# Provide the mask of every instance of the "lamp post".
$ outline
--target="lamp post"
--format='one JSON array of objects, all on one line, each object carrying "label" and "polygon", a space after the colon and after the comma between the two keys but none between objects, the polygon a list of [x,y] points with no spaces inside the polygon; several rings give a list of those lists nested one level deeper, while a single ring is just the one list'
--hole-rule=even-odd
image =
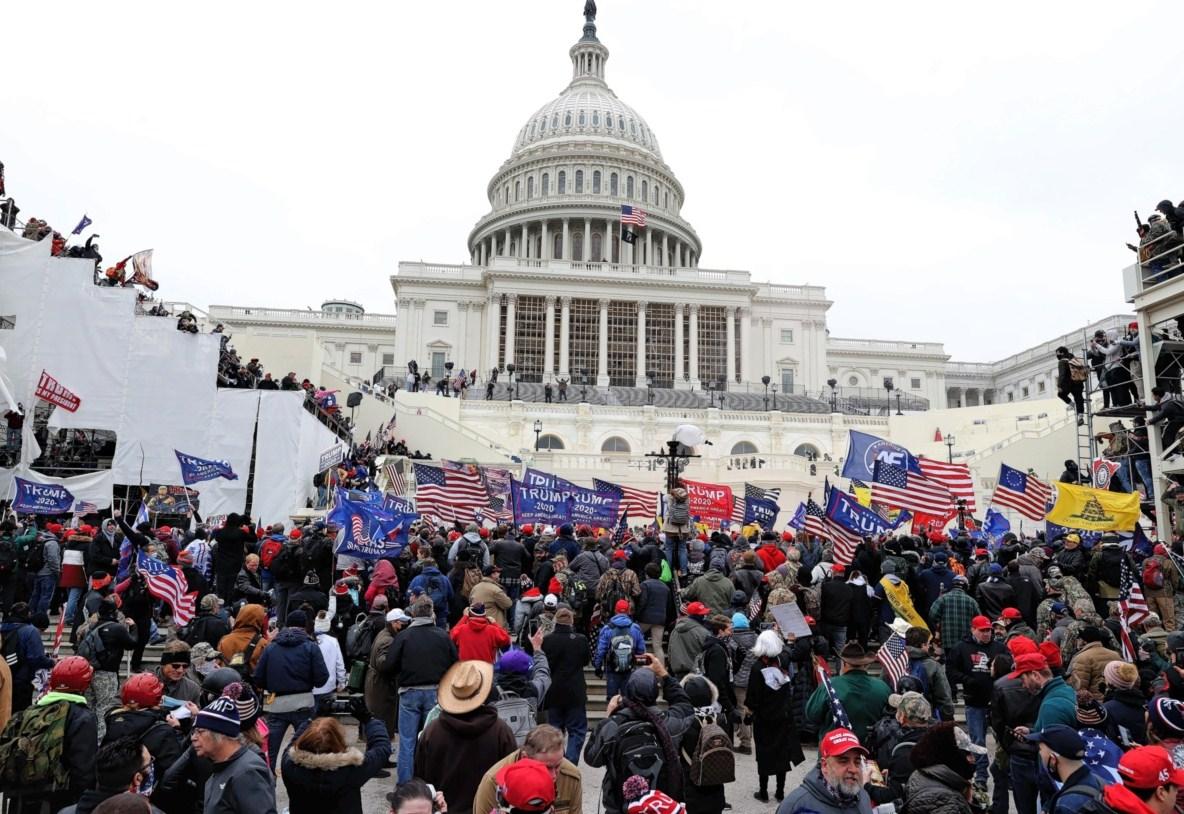
[{"label": "lamp post", "polygon": [[768,375],[761,376],[761,381],[764,386],[764,409],[767,411],[769,407],[769,386],[772,378]]},{"label": "lamp post", "polygon": [[831,413],[837,412],[837,395],[836,393],[837,379],[831,378],[826,381],[831,391],[830,402]]},{"label": "lamp post", "polygon": [[445,398],[449,397],[449,393],[451,380],[451,374],[455,363],[451,361],[446,361],[444,367],[446,372],[445,376],[446,384],[443,394]]},{"label": "lamp post", "polygon": [[953,460],[953,450],[955,442],[955,437],[951,434],[947,434],[945,438],[945,442],[948,448],[948,462],[952,464]]},{"label": "lamp post", "polygon": [[647,403],[652,406],[654,402],[653,388],[655,375],[653,371],[646,371]]},{"label": "lamp post", "polygon": [[771,387],[773,395],[773,410],[778,411],[777,398],[778,385],[775,382]]},{"label": "lamp post", "polygon": [[891,400],[892,392],[894,389],[893,377],[883,377],[883,386],[886,391],[886,409],[885,416],[891,413]]},{"label": "lamp post", "polygon": [[587,403],[587,397],[588,369],[584,368],[580,368],[581,380],[581,403]]},{"label": "lamp post", "polygon": [[903,415],[901,407],[902,396],[900,390],[897,390],[895,394],[897,405],[897,415]]},{"label": "lamp post", "polygon": [[722,378],[718,381],[717,387],[719,391],[719,407],[722,411],[725,405],[725,400],[727,388],[727,383],[726,379]]},{"label": "lamp post", "polygon": [[533,424],[533,429],[536,436],[535,444],[534,448],[536,452],[539,451],[540,436],[543,426],[541,420],[536,419]]},{"label": "lamp post", "polygon": [[687,466],[690,458],[696,458],[701,456],[692,453],[677,440],[672,439],[666,443],[666,451],[647,453],[646,457],[654,458],[662,461],[666,467],[666,487],[668,491],[676,487],[679,481],[679,472]]},{"label": "lamp post", "polygon": [[512,363],[506,365],[506,369],[509,376],[507,390],[509,399],[513,401],[514,395],[513,375],[517,367]]}]

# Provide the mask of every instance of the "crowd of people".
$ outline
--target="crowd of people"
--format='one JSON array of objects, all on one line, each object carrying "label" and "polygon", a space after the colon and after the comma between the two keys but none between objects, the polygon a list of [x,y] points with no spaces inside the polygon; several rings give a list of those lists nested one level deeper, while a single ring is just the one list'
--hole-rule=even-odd
[{"label": "crowd of people", "polygon": [[[987,548],[963,534],[866,539],[849,562],[837,562],[829,542],[793,531],[711,530],[686,517],[624,533],[617,529],[418,521],[398,553],[371,561],[334,553],[347,531],[323,521],[261,527],[233,514],[218,528],[134,527],[117,514],[71,525],[48,518],[7,518],[0,527],[0,784],[18,809],[89,812],[131,798],[166,813],[275,811],[278,782],[292,812],[361,811],[363,785],[388,783],[392,811],[580,811],[596,794],[606,812],[677,811],[720,814],[740,792],[778,806],[779,813],[905,811],[915,814],[1106,811],[1169,814],[1184,770],[1184,632],[1177,631],[1180,543],[1143,551],[1107,534],[1091,545],[1072,532],[1057,540],[1007,535]],[[194,594],[195,614],[182,625],[139,565],[140,553],[177,568]],[[341,465],[337,482],[353,490],[374,489],[372,450]],[[42,642],[56,614],[73,654],[55,659]],[[590,672],[604,681],[605,718],[589,727]],[[581,764],[605,769],[599,791],[583,790]],[[815,747],[819,756],[796,786],[786,781]],[[1134,615],[1128,604],[1137,586],[1147,606]],[[753,755],[754,772],[745,778],[736,755]],[[145,659],[149,642],[161,643],[159,665]],[[782,629],[791,606],[803,627]]]}]

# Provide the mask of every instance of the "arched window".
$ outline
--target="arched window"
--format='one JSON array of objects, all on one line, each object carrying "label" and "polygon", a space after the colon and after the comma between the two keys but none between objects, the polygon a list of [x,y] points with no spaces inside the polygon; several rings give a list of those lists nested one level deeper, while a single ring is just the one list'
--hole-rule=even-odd
[{"label": "arched window", "polygon": [[534,194],[534,177],[530,175],[527,179],[527,199],[529,200],[533,198]]},{"label": "arched window", "polygon": [[664,208],[669,209],[670,205],[669,200],[669,193],[668,190],[665,194]]},{"label": "arched window", "polygon": [[555,232],[553,239],[553,246],[552,257],[556,259],[563,259],[563,250],[562,232]]},{"label": "arched window", "polygon": [[660,185],[655,182],[653,190],[653,204],[658,205],[660,201]]},{"label": "arched window", "polygon": [[631,453],[631,447],[627,440],[618,436],[614,436],[605,440],[602,444],[601,451],[605,453],[612,453],[627,454]]},{"label": "arched window", "polygon": [[559,118],[558,113],[553,114],[551,125],[552,129],[557,129],[559,126]]},{"label": "arched window", "polygon": [[541,188],[541,193],[544,197],[550,195],[549,173],[543,173],[542,177]]},{"label": "arched window", "polygon": [[504,188],[504,193],[503,198],[504,202],[508,204],[510,199],[510,188],[508,182]]},{"label": "arched window", "polygon": [[583,194],[583,188],[584,174],[582,170],[577,170],[575,173],[575,193],[579,194]]},{"label": "arched window", "polygon": [[534,137],[536,133],[536,123],[532,123],[530,133],[530,138],[534,138]]},{"label": "arched window", "polygon": [[521,185],[521,181],[515,181],[514,186],[514,201],[516,202],[520,200]]},{"label": "arched window", "polygon": [[538,442],[538,449],[543,450],[561,450],[565,449],[565,444],[559,437],[553,434],[546,434],[539,437]]},{"label": "arched window", "polygon": [[561,170],[558,174],[557,189],[557,193],[561,195],[566,193],[566,172]]},{"label": "arched window", "polygon": [[614,127],[614,122],[612,114],[606,114],[606,125],[607,129],[611,131]]},{"label": "arched window", "polygon": [[648,202],[648,182],[643,179],[641,183],[641,199]]},{"label": "arched window", "polygon": [[625,120],[623,116],[618,116],[618,125],[623,135],[625,131]]},{"label": "arched window", "polygon": [[540,134],[546,131],[547,125],[547,121],[545,116],[539,120],[539,130]]},{"label": "arched window", "polygon": [[601,172],[598,170],[593,172],[592,192],[595,194],[600,194],[601,190]]},{"label": "arched window", "polygon": [[636,126],[634,120],[630,119],[629,122],[630,132],[632,136],[636,137],[637,133]]},{"label": "arched window", "polygon": [[602,235],[598,232],[593,232],[591,239],[591,247],[590,258],[592,262],[601,262],[604,258],[602,252]]},{"label": "arched window", "polygon": [[742,441],[736,443],[731,450],[731,455],[737,455],[754,454],[758,452],[756,446],[752,443],[748,441]]},{"label": "arched window", "polygon": [[610,195],[614,197],[619,195],[618,175],[615,172],[610,174]]},{"label": "arched window", "polygon": [[632,175],[626,177],[626,197],[632,199],[634,196],[634,179]]},{"label": "arched window", "polygon": [[599,115],[599,111],[593,111],[592,116],[592,123],[594,127],[599,126],[600,122]]},{"label": "arched window", "polygon": [[583,259],[583,231],[576,231],[572,236],[571,240],[572,244],[572,256],[570,259],[579,261]]},{"label": "arched window", "polygon": [[797,456],[806,458],[810,460],[817,460],[820,456],[819,450],[814,445],[807,443],[803,443],[796,447],[793,454]]},{"label": "arched window", "polygon": [[565,113],[564,122],[564,127],[570,127],[572,123],[572,119],[571,112],[569,111]]},{"label": "arched window", "polygon": [[581,127],[585,126],[586,122],[586,114],[585,110],[581,109],[578,114],[578,123]]}]

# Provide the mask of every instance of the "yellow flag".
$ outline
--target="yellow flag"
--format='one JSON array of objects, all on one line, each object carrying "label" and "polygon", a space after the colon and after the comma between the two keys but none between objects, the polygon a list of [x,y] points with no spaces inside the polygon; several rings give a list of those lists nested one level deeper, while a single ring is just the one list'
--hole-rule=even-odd
[{"label": "yellow flag", "polygon": [[1094,531],[1130,531],[1134,529],[1140,514],[1138,493],[1120,493],[1063,483],[1055,483],[1056,499],[1046,519],[1057,524],[1075,529]]},{"label": "yellow flag", "polygon": [[872,491],[869,487],[852,487],[852,491],[858,503],[865,508],[870,507]]},{"label": "yellow flag", "polygon": [[922,617],[917,613],[912,602],[907,584],[900,580],[894,581],[886,576],[880,580],[880,585],[896,616],[909,622],[911,626],[929,629]]}]

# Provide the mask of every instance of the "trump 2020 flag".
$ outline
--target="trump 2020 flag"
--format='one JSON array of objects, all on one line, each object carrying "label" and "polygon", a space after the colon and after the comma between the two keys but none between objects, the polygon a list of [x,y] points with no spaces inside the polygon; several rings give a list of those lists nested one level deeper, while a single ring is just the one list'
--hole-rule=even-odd
[{"label": "trump 2020 flag", "polygon": [[182,478],[185,485],[190,485],[220,477],[229,480],[236,480],[238,476],[227,461],[218,461],[205,459],[183,453],[178,450],[174,450],[180,465]]},{"label": "trump 2020 flag", "polygon": [[383,510],[381,503],[350,500],[348,491],[338,489],[335,504],[327,519],[344,529],[343,539],[336,550],[337,554],[372,560],[387,557],[396,557],[401,553],[408,540],[408,533],[411,523],[419,516],[415,514],[392,514]]},{"label": "trump 2020 flag", "polygon": [[16,492],[12,505],[13,511],[20,513],[47,514],[62,514],[70,511],[75,502],[74,496],[66,487],[56,484],[41,484],[18,477],[14,477]]}]

